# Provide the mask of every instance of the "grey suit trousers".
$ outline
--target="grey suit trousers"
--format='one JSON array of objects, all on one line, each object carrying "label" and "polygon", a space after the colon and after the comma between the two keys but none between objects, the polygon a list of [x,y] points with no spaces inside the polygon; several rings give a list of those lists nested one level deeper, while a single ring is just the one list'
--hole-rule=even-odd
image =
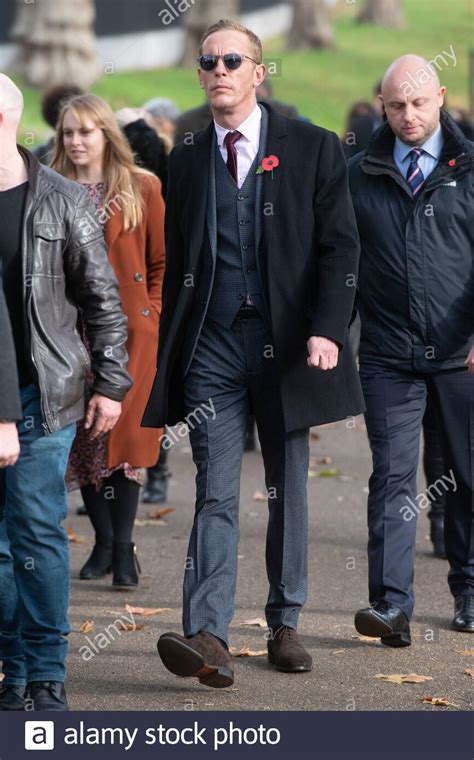
[{"label": "grey suit trousers", "polygon": [[309,429],[285,433],[278,373],[273,353],[272,338],[264,320],[236,320],[228,330],[207,317],[204,323],[190,368],[185,379],[185,400],[187,417],[205,404],[208,411],[190,417],[190,438],[196,469],[196,511],[189,545],[184,582],[183,625],[185,635],[193,635],[203,629],[226,641],[229,624],[233,616],[237,569],[241,466],[250,405],[255,415],[264,463],[269,512],[266,545],[266,559],[269,593],[265,610],[268,626],[274,629],[281,625],[297,628],[299,612],[306,599],[308,530],[307,525],[307,496],[306,492],[309,452]]}]

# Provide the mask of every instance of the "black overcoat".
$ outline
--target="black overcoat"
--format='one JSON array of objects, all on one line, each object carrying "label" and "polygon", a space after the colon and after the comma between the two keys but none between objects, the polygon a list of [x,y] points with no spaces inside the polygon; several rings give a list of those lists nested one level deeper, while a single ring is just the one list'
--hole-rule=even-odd
[{"label": "black overcoat", "polygon": [[[364,407],[358,375],[348,339],[348,330],[356,292],[359,252],[358,232],[348,187],[346,162],[337,135],[322,128],[282,116],[263,102],[269,113],[268,142],[265,154],[278,156],[279,166],[272,172],[259,175],[259,181],[263,182],[262,234],[258,253],[270,312],[275,354],[280,374],[285,428],[289,431],[339,420],[360,413]],[[180,353],[202,264],[205,231],[208,175],[214,126],[212,122],[208,127],[195,135],[193,144],[181,143],[170,154],[169,185],[165,223],[166,260],[157,373],[142,425],[156,427],[175,424],[185,417]],[[311,335],[327,337],[337,342],[341,348],[337,368],[327,371],[307,367],[307,340]]]}]

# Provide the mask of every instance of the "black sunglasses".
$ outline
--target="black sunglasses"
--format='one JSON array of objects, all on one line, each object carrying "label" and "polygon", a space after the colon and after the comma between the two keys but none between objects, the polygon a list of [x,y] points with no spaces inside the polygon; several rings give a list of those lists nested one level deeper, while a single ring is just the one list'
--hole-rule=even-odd
[{"label": "black sunglasses", "polygon": [[258,62],[248,56],[235,53],[229,53],[222,56],[208,54],[199,56],[197,60],[201,69],[208,72],[213,70],[217,66],[218,60],[222,58],[225,66],[228,70],[237,70],[242,64],[244,59],[247,59],[260,66]]}]

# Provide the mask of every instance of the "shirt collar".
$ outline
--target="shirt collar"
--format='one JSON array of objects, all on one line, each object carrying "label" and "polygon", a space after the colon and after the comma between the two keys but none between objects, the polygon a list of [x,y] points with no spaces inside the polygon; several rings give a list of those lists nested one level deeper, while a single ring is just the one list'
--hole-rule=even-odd
[{"label": "shirt collar", "polygon": [[[442,150],[443,144],[443,136],[440,124],[437,129],[426,141],[426,142],[419,147],[433,158],[438,160]],[[396,137],[394,147],[394,156],[395,160],[401,163],[405,160],[413,148]]]},{"label": "shirt collar", "polygon": [[260,133],[262,113],[260,107],[256,104],[255,108],[243,123],[236,127],[236,130],[229,130],[221,126],[214,120],[214,123],[219,147],[223,145],[225,138],[228,132],[238,130],[247,141],[256,144],[258,144]]}]

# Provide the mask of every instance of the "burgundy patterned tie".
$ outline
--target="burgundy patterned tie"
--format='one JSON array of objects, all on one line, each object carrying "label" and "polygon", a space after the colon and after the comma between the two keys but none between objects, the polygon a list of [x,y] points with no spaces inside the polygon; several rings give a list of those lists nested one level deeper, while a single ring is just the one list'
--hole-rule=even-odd
[{"label": "burgundy patterned tie", "polygon": [[237,152],[235,146],[236,142],[243,136],[239,131],[234,131],[232,132],[228,132],[224,139],[224,143],[227,149],[228,154],[227,159],[227,166],[235,182],[237,183]]}]

